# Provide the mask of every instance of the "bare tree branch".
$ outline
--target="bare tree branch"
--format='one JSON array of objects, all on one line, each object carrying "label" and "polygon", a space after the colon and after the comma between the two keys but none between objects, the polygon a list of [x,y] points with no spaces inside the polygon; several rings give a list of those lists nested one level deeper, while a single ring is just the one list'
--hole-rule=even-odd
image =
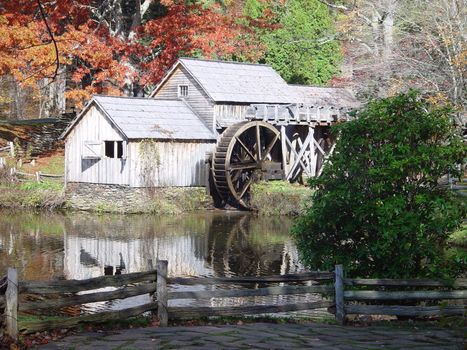
[{"label": "bare tree branch", "polygon": [[40,12],[41,16],[52,41],[54,46],[55,52],[55,58],[56,66],[55,71],[52,77],[51,78],[53,82],[57,77],[60,66],[60,64],[58,46],[51,29],[47,21],[41,1],[42,0],[37,0],[37,2]]},{"label": "bare tree branch", "polygon": [[349,11],[350,9],[349,7],[342,5],[333,4],[325,0],[318,0],[322,3],[331,8],[332,8],[345,11]]}]

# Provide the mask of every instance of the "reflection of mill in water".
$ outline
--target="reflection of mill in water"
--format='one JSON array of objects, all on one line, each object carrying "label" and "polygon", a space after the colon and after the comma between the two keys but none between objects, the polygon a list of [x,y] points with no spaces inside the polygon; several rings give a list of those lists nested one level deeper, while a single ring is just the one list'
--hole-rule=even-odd
[{"label": "reflection of mill in water", "polygon": [[220,216],[214,218],[208,232],[208,242],[209,252],[204,258],[212,268],[216,276],[249,276],[297,272],[296,271],[303,268],[298,262],[298,253],[296,248],[288,234],[288,229],[284,228],[285,232],[284,236],[279,237],[271,232],[271,225],[275,225],[274,221],[265,220],[247,215],[236,215],[232,217]]},{"label": "reflection of mill in water", "polygon": [[[128,273],[149,270],[149,260],[164,259],[169,261],[169,276],[207,276],[260,275],[294,272],[301,269],[297,258],[298,254],[288,232],[290,225],[280,226],[282,221],[275,222],[268,219],[257,218],[245,213],[233,213],[218,215],[206,215],[166,218],[159,220],[141,218],[141,222],[129,221],[124,224],[110,221],[107,227],[99,227],[96,222],[89,221],[68,227],[65,234],[65,245],[64,274],[67,279],[82,279],[103,276],[105,266],[112,266],[114,274],[117,268],[125,268],[121,273]],[[146,302],[145,298],[113,302],[103,307],[117,308]]]},{"label": "reflection of mill in water", "polygon": [[103,275],[105,265],[116,267],[127,273],[148,270],[148,260],[165,259],[169,261],[169,276],[202,276],[213,275],[218,276],[271,274],[294,272],[302,268],[298,263],[298,253],[288,233],[289,225],[278,227],[282,222],[269,219],[256,218],[248,214],[234,213],[230,215],[212,215],[185,219],[195,221],[197,225],[184,225],[183,218],[172,218],[163,228],[162,232],[156,227],[146,225],[146,233],[126,232],[132,229],[131,225],[117,231],[90,234],[81,229],[76,231],[70,228],[65,235],[65,277],[69,279],[84,279]]}]

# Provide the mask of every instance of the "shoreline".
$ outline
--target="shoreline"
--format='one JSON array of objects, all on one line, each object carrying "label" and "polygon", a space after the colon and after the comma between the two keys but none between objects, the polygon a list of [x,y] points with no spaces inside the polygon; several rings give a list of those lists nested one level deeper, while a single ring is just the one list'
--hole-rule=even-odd
[{"label": "shoreline", "polygon": [[[201,211],[243,211],[238,209],[230,209],[215,208],[213,200],[204,187],[172,187],[150,188],[130,188],[125,186],[111,185],[102,185],[79,183],[69,183],[65,189],[61,183],[49,181],[38,183],[28,182],[0,185],[0,209],[50,211],[81,212],[127,214],[153,214],[176,215]],[[251,202],[254,209],[250,211],[258,215],[273,216],[297,216],[304,211],[312,192],[308,187],[290,184],[283,181],[276,181],[272,182],[261,182],[253,186],[251,191],[252,195]]]}]

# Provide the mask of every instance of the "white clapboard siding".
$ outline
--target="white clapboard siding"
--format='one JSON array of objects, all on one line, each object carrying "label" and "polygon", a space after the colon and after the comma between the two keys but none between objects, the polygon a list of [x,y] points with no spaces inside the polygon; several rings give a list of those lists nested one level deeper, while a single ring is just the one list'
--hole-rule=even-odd
[{"label": "white clapboard siding", "polygon": [[214,130],[213,109],[214,104],[198,83],[196,81],[183,67],[179,66],[174,71],[170,77],[160,88],[154,96],[155,99],[178,99],[178,89],[179,85],[188,85],[188,96],[184,98],[185,100],[196,113],[201,117],[203,121],[209,129]]},{"label": "white clapboard siding", "polygon": [[[103,141],[124,141],[122,135],[96,107],[92,106],[78,123],[73,128],[66,140],[65,154],[66,170],[66,178],[67,182],[80,182],[110,184],[129,185],[129,168],[127,159],[107,158],[104,156]],[[101,157],[90,157],[90,153],[92,153],[98,152],[98,144],[101,144]],[[93,152],[89,148],[91,144]]]},{"label": "white clapboard siding", "polygon": [[[214,151],[215,146],[215,142],[179,142],[173,141],[165,142],[161,141],[156,143],[158,159],[154,159],[154,169],[151,180],[151,184],[157,187],[166,187],[170,186],[183,187],[199,187],[206,186],[208,179],[208,166],[206,163],[206,153]],[[130,167],[130,186],[135,187],[144,187],[148,185],[145,180],[142,172],[144,168],[139,156],[140,152],[139,148],[140,144],[136,142],[131,142],[128,149],[131,160]]]}]

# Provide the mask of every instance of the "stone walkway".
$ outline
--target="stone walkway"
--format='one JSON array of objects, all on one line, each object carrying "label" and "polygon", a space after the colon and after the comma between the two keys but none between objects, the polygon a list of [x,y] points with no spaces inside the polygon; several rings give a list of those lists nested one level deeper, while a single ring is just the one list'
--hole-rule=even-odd
[{"label": "stone walkway", "polygon": [[91,333],[81,333],[36,348],[40,350],[55,349],[94,349],[104,350],[117,349],[121,350],[148,349],[204,349],[330,349],[439,349],[464,349],[464,340],[465,332],[440,329],[403,329],[376,327],[364,327],[340,326],[320,324],[282,324],[254,323],[241,325],[177,327],[159,328],[143,328]]}]

